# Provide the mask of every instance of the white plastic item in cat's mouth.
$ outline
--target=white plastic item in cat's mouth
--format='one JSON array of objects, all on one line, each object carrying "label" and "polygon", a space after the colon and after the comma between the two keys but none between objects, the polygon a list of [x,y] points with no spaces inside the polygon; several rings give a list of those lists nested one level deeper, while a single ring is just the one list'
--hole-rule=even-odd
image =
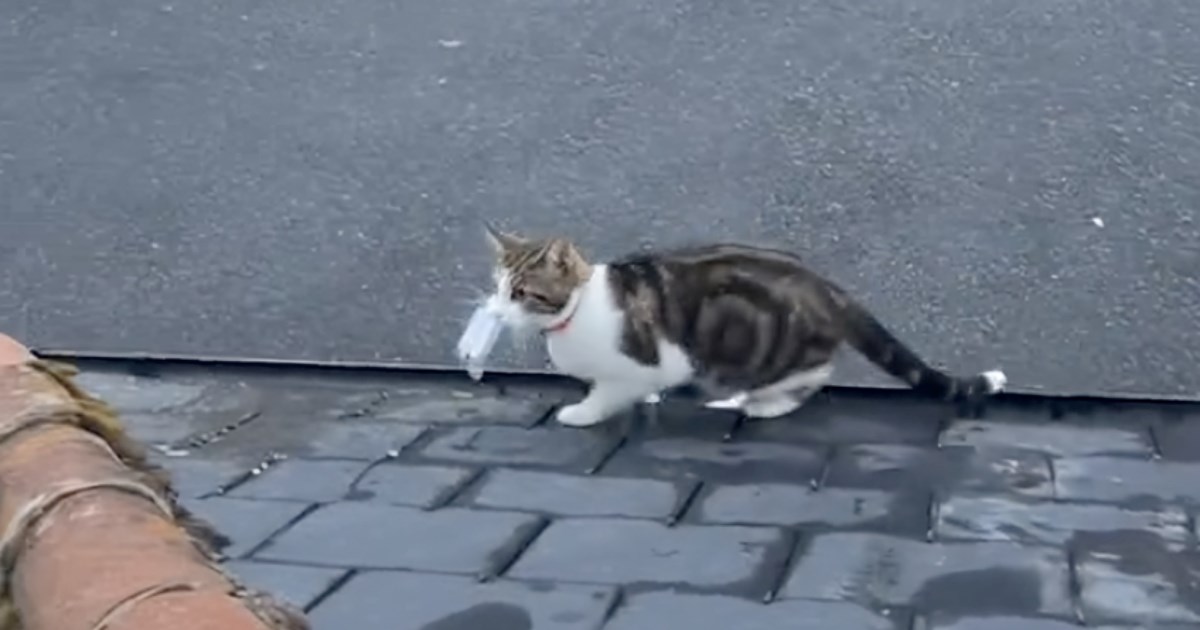
[{"label": "white plastic item in cat's mouth", "polygon": [[473,313],[457,345],[457,352],[460,360],[464,363],[471,378],[477,381],[482,378],[486,361],[496,344],[504,326],[499,317],[483,306],[479,306]]}]

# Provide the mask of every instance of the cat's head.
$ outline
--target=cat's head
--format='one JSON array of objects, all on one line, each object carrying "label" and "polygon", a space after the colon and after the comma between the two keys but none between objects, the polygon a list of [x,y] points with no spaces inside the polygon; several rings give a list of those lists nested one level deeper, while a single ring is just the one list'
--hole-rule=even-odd
[{"label": "cat's head", "polygon": [[486,237],[495,255],[494,292],[488,299],[487,307],[507,324],[519,328],[533,327],[548,328],[567,315],[568,306],[573,307],[576,292],[591,276],[591,266],[572,242],[562,238],[527,238],[503,231],[485,223]]}]

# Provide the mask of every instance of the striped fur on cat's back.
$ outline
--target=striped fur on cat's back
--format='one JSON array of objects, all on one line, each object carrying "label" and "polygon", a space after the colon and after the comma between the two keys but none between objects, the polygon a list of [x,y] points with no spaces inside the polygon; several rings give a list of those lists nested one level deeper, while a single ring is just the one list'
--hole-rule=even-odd
[{"label": "striped fur on cat's back", "polygon": [[793,411],[830,379],[835,354],[842,344],[848,344],[885,371],[923,394],[950,401],[977,403],[1004,388],[1006,378],[999,370],[959,379],[929,365],[891,333],[872,314],[837,285],[806,267],[796,255],[784,251],[739,244],[710,244],[632,255],[606,263],[593,264],[567,239],[528,239],[489,228],[487,233],[497,255],[496,290],[488,306],[512,326],[536,326],[545,333],[550,358],[562,372],[593,383],[587,398],[558,412],[560,422],[578,426],[594,424],[663,389],[694,383],[752,417],[774,417]]}]

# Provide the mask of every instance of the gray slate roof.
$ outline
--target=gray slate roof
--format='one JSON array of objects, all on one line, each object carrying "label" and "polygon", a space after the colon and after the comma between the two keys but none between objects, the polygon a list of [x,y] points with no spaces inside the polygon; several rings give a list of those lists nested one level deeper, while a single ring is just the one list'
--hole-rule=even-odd
[{"label": "gray slate roof", "polygon": [[692,630],[1066,630],[1079,627],[1172,629],[1200,625],[1200,568],[1195,517],[1200,498],[1200,405],[1039,399],[1015,396],[1000,398],[983,419],[955,419],[951,408],[917,400],[904,391],[831,390],[789,419],[740,423],[728,412],[707,411],[683,396],[591,430],[569,429],[548,419],[554,405],[579,396],[579,387],[561,380],[528,376],[499,377],[478,385],[457,374],[150,361],[83,361],[82,384],[117,407],[135,435],[153,445],[187,503],[232,538],[229,565],[242,577],[307,609],[317,630],[663,630],[677,627]]}]

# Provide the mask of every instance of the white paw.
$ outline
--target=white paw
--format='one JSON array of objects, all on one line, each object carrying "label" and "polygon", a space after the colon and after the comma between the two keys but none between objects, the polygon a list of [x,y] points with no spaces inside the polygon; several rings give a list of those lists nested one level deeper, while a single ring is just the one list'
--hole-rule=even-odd
[{"label": "white paw", "polygon": [[594,412],[592,408],[582,404],[574,404],[562,408],[557,412],[556,417],[557,421],[563,425],[575,427],[584,427],[593,425],[601,422],[603,418]]},{"label": "white paw", "polygon": [[1007,384],[1007,378],[1003,371],[999,370],[991,370],[981,374],[987,383],[988,389],[988,393],[994,394],[1003,391]]},{"label": "white paw", "polygon": [[661,395],[658,393],[653,393],[648,395],[644,399],[644,403],[652,405],[656,405],[661,403],[662,399]]},{"label": "white paw", "polygon": [[798,409],[803,402],[790,396],[777,396],[766,398],[750,398],[742,407],[744,413],[747,417],[758,418],[773,418],[782,416]]},{"label": "white paw", "polygon": [[747,403],[747,395],[743,392],[724,399],[708,401],[704,405],[708,409],[735,410],[741,409]]}]

